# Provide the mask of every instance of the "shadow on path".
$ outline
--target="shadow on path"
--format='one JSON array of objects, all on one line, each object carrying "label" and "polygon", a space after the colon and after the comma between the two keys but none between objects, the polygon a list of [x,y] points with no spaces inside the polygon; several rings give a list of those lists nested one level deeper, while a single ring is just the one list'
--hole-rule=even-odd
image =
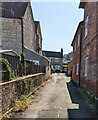
[{"label": "shadow on path", "polygon": [[68,110],[69,120],[74,120],[72,119],[76,120],[76,118],[79,119],[83,119],[83,120],[87,119],[85,120],[89,119],[88,120],[92,118],[92,120],[94,120],[96,117],[96,112],[94,108],[90,107],[90,105],[85,99],[82,95],[79,87],[78,87],[71,81],[67,83],[67,85],[69,92],[72,102],[72,104],[78,104],[79,106],[79,108],[78,109],[70,108]]}]

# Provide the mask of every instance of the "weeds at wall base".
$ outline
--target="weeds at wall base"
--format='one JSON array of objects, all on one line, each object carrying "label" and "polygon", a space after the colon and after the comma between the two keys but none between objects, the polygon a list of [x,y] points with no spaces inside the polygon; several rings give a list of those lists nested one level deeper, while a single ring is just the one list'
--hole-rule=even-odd
[{"label": "weeds at wall base", "polygon": [[[28,108],[33,101],[38,95],[40,88],[45,86],[45,84],[47,84],[50,80],[47,79],[46,81],[43,81],[41,85],[34,89],[33,90],[28,96],[27,94],[27,90],[22,93],[24,94],[20,94],[20,96],[16,99],[15,104],[15,108],[14,106],[13,111],[10,111],[10,110],[4,114],[5,115],[0,116],[0,120],[7,120],[5,119],[10,118],[15,115],[13,114],[17,112],[22,112]],[[21,85],[20,82],[17,82],[18,87],[22,86]],[[27,85],[25,82],[25,87],[27,87]]]},{"label": "weeds at wall base", "polygon": [[25,111],[32,103],[33,101],[37,96],[39,92],[39,90],[37,90],[33,93],[34,94],[28,97],[26,96],[28,95],[23,95],[18,98],[15,102],[15,106],[16,107],[12,108],[4,114],[1,116],[0,115],[0,120],[5,120],[12,117],[14,114],[14,113],[21,112]]},{"label": "weeds at wall base", "polygon": [[14,112],[14,108],[12,108],[4,114],[0,116],[0,120],[5,120],[11,117],[13,112]]},{"label": "weeds at wall base", "polygon": [[81,86],[81,88],[82,94],[87,101],[92,104],[95,109],[96,107],[96,101],[94,97],[93,95],[92,97],[92,94],[88,92],[85,88]]}]

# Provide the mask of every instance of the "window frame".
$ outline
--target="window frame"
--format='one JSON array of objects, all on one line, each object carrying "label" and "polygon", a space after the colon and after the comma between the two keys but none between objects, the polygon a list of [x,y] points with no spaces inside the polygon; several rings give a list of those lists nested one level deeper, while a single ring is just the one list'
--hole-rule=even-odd
[{"label": "window frame", "polygon": [[84,72],[84,76],[87,77],[88,75],[88,57],[89,56],[85,57],[85,65]]},{"label": "window frame", "polygon": [[80,33],[78,36],[78,48],[80,45]]},{"label": "window frame", "polygon": [[73,65],[73,73],[75,73],[75,65]]},{"label": "window frame", "polygon": [[57,62],[59,62],[59,58],[55,58],[55,62],[59,63]]},{"label": "window frame", "polygon": [[76,46],[77,48],[76,43],[75,41],[75,43],[75,46],[74,51],[76,51]]},{"label": "window frame", "polygon": [[0,46],[2,46],[2,40],[0,36]]},{"label": "window frame", "polygon": [[79,73],[79,63],[77,63],[76,66],[76,74],[78,77]]},{"label": "window frame", "polygon": [[86,16],[85,23],[85,32],[84,39],[88,34],[88,26],[89,20],[89,16]]}]

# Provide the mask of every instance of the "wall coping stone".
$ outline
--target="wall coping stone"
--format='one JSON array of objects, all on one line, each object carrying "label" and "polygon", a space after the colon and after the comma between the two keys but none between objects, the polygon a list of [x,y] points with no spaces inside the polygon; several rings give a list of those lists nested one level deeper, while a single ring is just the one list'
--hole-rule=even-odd
[{"label": "wall coping stone", "polygon": [[44,75],[44,73],[39,73],[37,74],[33,74],[21,77],[19,77],[13,80],[6,82],[0,83],[1,86],[7,84],[17,81],[25,79],[34,77],[42,75]]}]

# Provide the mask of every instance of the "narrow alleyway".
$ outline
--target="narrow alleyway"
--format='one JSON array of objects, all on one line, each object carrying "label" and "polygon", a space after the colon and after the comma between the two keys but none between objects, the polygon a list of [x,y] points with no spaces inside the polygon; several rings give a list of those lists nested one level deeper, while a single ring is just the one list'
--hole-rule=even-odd
[{"label": "narrow alleyway", "polygon": [[79,90],[78,89],[70,80],[70,78],[66,77],[64,74],[56,73],[52,75],[52,78],[49,83],[48,83],[43,87],[39,93],[38,97],[36,99],[29,108],[24,112],[15,114],[14,119],[17,118],[64,118],[68,119],[75,118],[90,118],[94,117],[94,115],[92,111],[92,107],[91,109],[88,103],[87,103],[81,95]]}]

